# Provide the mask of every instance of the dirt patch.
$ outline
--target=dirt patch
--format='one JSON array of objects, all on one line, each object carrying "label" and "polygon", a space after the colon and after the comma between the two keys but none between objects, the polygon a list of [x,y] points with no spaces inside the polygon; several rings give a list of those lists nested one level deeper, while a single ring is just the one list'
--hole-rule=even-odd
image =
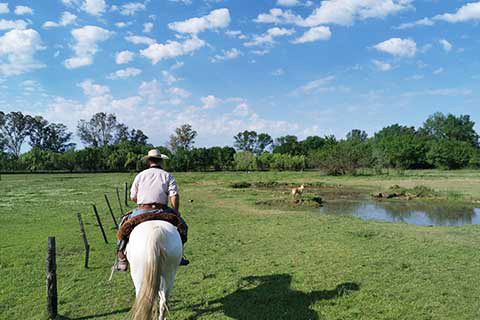
[{"label": "dirt patch", "polygon": [[419,185],[412,188],[403,188],[397,185],[392,185],[387,191],[374,193],[371,196],[376,199],[393,199],[410,200],[418,198],[428,199],[438,197],[438,192],[437,192],[431,188],[424,186]]},{"label": "dirt patch", "polygon": [[318,208],[322,206],[323,200],[320,196],[306,196],[296,199],[290,199],[286,198],[282,199],[271,199],[258,201],[254,204],[262,206],[274,207],[285,208],[285,207],[292,208],[308,207],[309,208]]}]

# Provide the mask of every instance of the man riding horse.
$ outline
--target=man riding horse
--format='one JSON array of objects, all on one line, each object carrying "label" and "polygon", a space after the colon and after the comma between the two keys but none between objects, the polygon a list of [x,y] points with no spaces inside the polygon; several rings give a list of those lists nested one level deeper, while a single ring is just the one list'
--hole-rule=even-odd
[{"label": "man riding horse", "polygon": [[[179,212],[180,199],[175,178],[169,173],[162,169],[162,161],[169,158],[156,149],[151,149],[144,158],[148,163],[148,168],[137,175],[134,180],[131,189],[131,199],[139,205],[123,220],[120,228],[117,234],[117,260],[113,268],[117,271],[126,271],[128,268],[128,262],[124,252],[128,239],[128,235],[136,224],[142,221],[153,219],[157,219],[166,220],[170,222],[173,218],[182,238],[183,243],[186,243],[188,227]],[[179,265],[188,265],[189,261],[183,257]],[[168,200],[170,200],[171,207],[167,207]],[[134,222],[133,226],[127,225],[132,222]],[[163,217],[171,217],[164,219]]]}]

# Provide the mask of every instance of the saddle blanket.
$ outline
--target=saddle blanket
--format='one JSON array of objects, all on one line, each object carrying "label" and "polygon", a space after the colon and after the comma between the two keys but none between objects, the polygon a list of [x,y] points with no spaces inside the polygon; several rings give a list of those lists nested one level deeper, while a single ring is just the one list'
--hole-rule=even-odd
[{"label": "saddle blanket", "polygon": [[127,242],[130,234],[136,226],[143,222],[153,220],[160,220],[165,221],[170,223],[176,227],[180,235],[183,244],[187,241],[187,232],[188,228],[186,224],[183,219],[179,216],[173,213],[168,213],[161,209],[159,210],[151,210],[146,213],[141,214],[127,219],[123,221],[120,228],[117,232],[117,240],[123,240]]}]

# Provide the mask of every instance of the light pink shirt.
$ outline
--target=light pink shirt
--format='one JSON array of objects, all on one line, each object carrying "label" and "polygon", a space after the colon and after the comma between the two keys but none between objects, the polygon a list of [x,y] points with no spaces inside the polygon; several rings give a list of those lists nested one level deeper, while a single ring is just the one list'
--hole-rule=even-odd
[{"label": "light pink shirt", "polygon": [[137,198],[137,204],[150,204],[155,203],[168,204],[168,198],[178,194],[175,178],[167,172],[159,168],[149,168],[139,173],[134,180],[131,189],[131,198]]}]

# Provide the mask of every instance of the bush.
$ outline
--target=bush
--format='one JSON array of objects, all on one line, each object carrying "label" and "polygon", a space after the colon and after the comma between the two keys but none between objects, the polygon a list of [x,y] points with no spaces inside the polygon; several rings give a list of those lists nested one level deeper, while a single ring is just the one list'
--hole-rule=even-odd
[{"label": "bush", "polygon": [[251,183],[245,182],[234,182],[236,183],[231,183],[230,186],[232,188],[249,188],[253,185]]},{"label": "bush", "polygon": [[256,159],[255,155],[251,152],[245,151],[247,152],[241,152],[235,153],[234,158],[234,165],[236,170],[243,171],[252,171],[256,170]]}]

